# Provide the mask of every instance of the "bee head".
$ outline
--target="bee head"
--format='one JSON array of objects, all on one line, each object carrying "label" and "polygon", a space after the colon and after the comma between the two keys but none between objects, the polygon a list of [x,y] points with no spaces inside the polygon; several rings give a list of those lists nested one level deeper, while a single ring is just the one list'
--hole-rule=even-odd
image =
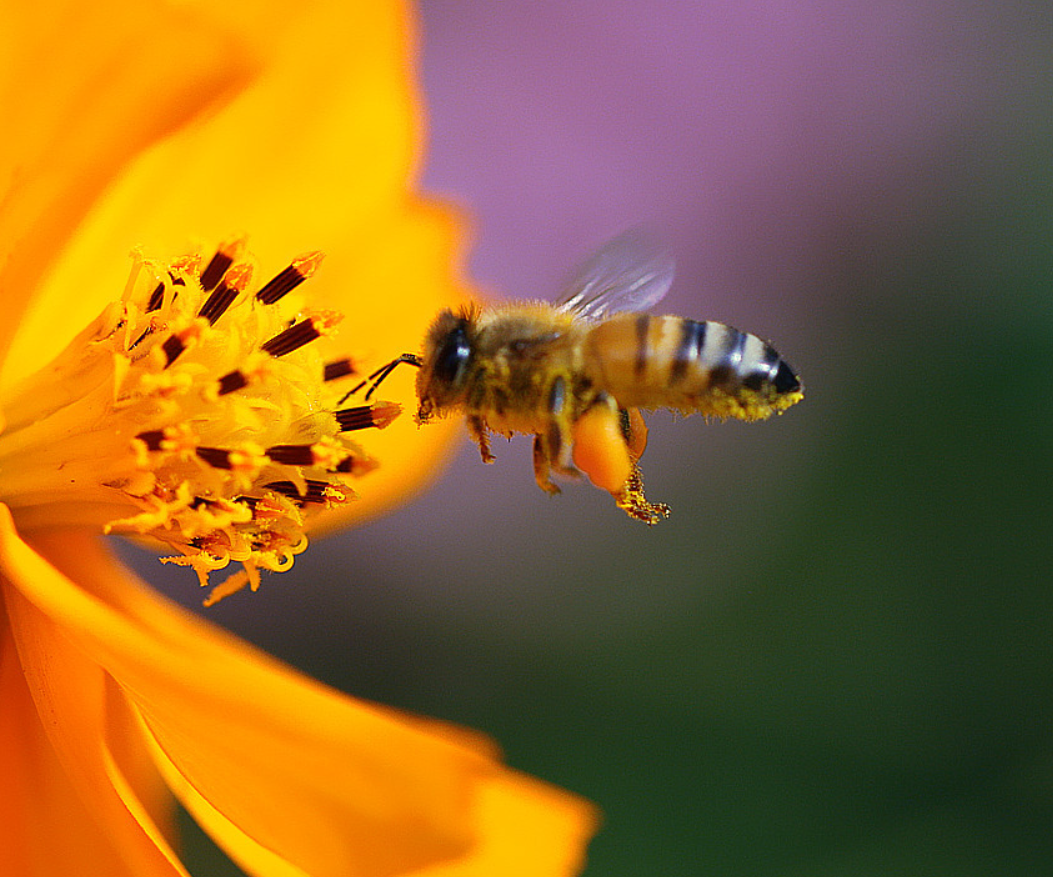
[{"label": "bee head", "polygon": [[465,393],[465,380],[473,354],[474,317],[472,311],[462,311],[457,313],[447,309],[439,313],[426,336],[421,370],[417,379],[417,392],[420,401],[417,418],[422,424],[436,412],[461,402]]}]

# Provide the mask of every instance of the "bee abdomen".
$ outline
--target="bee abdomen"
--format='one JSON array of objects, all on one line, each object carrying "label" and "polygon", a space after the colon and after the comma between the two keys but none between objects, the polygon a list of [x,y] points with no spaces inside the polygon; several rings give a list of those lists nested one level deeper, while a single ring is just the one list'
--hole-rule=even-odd
[{"label": "bee abdomen", "polygon": [[599,362],[602,383],[624,407],[668,407],[714,415],[756,419],[787,408],[801,397],[801,384],[795,373],[771,345],[756,336],[713,321],[696,321],[679,317],[639,314],[611,319],[590,332],[590,352]]}]

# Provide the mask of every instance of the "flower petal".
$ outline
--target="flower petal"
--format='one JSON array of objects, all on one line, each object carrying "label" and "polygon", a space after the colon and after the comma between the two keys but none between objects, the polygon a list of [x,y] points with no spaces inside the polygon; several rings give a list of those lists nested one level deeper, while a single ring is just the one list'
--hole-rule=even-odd
[{"label": "flower petal", "polygon": [[414,872],[413,877],[536,877],[567,877],[581,872],[585,861],[584,850],[598,823],[598,812],[547,785],[522,775],[507,773],[490,781],[484,786],[479,805],[482,841],[470,854],[459,860],[443,863]]},{"label": "flower petal", "polygon": [[[52,318],[63,305],[81,311],[53,340],[36,330],[36,343],[20,340],[19,353],[39,360],[38,344],[55,349],[124,288],[130,266],[129,249],[140,244],[148,253],[165,259],[199,247],[209,249],[236,232],[244,232],[263,269],[277,272],[298,252],[321,249],[329,255],[320,277],[312,283],[312,298],[327,283],[351,313],[360,298],[373,297],[387,302],[386,314],[402,313],[416,306],[418,292],[408,285],[346,286],[334,267],[377,259],[372,247],[379,238],[396,257],[380,266],[397,280],[406,267],[416,279],[416,220],[408,183],[418,152],[417,109],[407,76],[408,26],[404,4],[321,0],[285,13],[272,12],[271,28],[282,35],[268,55],[266,71],[220,111],[199,124],[183,128],[128,164],[120,180],[101,198],[50,276],[39,311]],[[434,296],[433,286],[451,281],[447,252],[441,264],[429,259],[425,270],[436,269],[421,298]],[[390,299],[408,296],[399,312],[390,307]],[[409,237],[407,250],[399,247],[401,237]]]},{"label": "flower petal", "polygon": [[[87,860],[97,873],[154,877],[187,876],[146,804],[135,792],[144,784],[122,773],[119,755],[107,747],[104,673],[73,644],[54,623],[5,580],[3,591],[13,636],[5,636],[2,690],[5,720],[0,738],[0,757],[4,762],[4,805],[14,812],[2,825],[14,835],[2,845],[3,854],[21,858],[27,867],[2,868],[2,874],[82,874]],[[132,739],[119,742],[125,751],[136,746]],[[61,835],[56,838],[55,826],[62,826]]]},{"label": "flower petal", "polygon": [[[5,315],[0,327],[0,361],[23,312],[58,253],[93,202],[129,159],[247,81],[258,65],[246,47],[197,11],[159,2],[130,3],[107,0],[85,4],[54,0],[40,3],[4,3],[0,17],[3,48],[0,72],[0,103],[4,108],[5,137],[0,138],[0,287],[4,292]],[[41,355],[54,351],[99,308],[76,300],[83,295],[83,279],[64,290],[67,307],[38,312],[37,324],[49,346]],[[20,349],[32,352],[34,342],[27,338]],[[62,325],[70,309],[71,326]]]},{"label": "flower petal", "polygon": [[[63,572],[58,572],[17,538],[6,519],[0,530],[0,563],[17,586],[115,678],[176,771],[223,821],[211,822],[203,807],[196,813],[220,841],[229,840],[231,824],[258,846],[312,875],[396,874],[465,853],[486,831],[487,789],[502,774],[475,735],[449,730],[436,734],[383,708],[352,700],[302,676],[162,600],[113,563],[97,541],[83,534],[41,535],[36,544]],[[258,864],[247,844],[229,848],[250,871]],[[573,811],[587,806],[566,795],[567,806]],[[535,841],[522,834],[524,848]]]},{"label": "flower petal", "polygon": [[116,877],[123,873],[148,874],[142,870],[131,872],[115,846],[115,838],[97,818],[98,811],[82,802],[42,727],[8,628],[4,620],[0,658],[0,701],[3,705],[3,720],[0,724],[0,775],[4,778],[3,793],[0,797],[0,873],[14,875],[67,875],[82,872],[85,862],[91,862],[98,872]]}]

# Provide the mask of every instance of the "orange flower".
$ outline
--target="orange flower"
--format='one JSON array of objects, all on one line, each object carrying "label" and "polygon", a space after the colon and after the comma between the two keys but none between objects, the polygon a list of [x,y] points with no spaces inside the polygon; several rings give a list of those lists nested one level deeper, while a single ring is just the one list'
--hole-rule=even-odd
[{"label": "orange flower", "polygon": [[[576,872],[595,816],[583,801],[501,767],[489,743],[469,732],[347,698],[291,670],[163,600],[114,561],[97,535],[108,526],[161,540],[201,573],[234,559],[249,570],[280,568],[298,552],[303,529],[377,513],[433,472],[448,429],[419,433],[405,417],[360,443],[350,424],[381,425],[391,408],[342,415],[320,365],[341,353],[381,359],[415,346],[432,312],[464,295],[451,268],[459,234],[448,215],[409,189],[418,149],[417,103],[407,76],[407,12],[399,3],[233,4],[95,2],[3,5],[5,139],[0,146],[0,351],[6,351],[0,383],[6,426],[0,437],[0,709],[0,874],[183,875],[172,845],[171,791],[247,872],[256,875],[562,875]],[[254,299],[260,271],[274,275],[290,258],[319,249],[329,256],[298,304]],[[332,309],[344,314],[339,334],[280,349],[274,342],[292,319],[315,315],[307,330],[333,328]],[[205,259],[220,240],[235,257],[217,297],[200,286]],[[370,470],[374,456],[381,465],[359,484],[354,502],[344,481]],[[293,263],[305,277],[319,268],[314,254]],[[229,240],[231,231],[247,231],[251,256]]]}]

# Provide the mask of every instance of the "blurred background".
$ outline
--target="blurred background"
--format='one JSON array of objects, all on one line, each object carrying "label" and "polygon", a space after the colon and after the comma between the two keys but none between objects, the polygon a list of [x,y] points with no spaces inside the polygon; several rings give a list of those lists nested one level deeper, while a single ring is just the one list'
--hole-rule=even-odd
[{"label": "blurred background", "polygon": [[[510,764],[587,796],[602,806],[606,822],[591,847],[587,875],[1031,875],[1053,868],[1053,587],[1051,572],[1053,403],[1053,13],[1048,3],[618,0],[560,3],[423,0],[421,73],[430,116],[425,188],[464,207],[475,231],[469,270],[493,298],[552,297],[575,264],[606,238],[640,222],[658,229],[678,259],[678,279],[662,311],[725,322],[770,339],[804,378],[806,401],[772,423],[718,423],[655,414],[644,469],[650,498],[673,505],[672,517],[652,529],[627,519],[604,493],[580,484],[551,499],[533,486],[529,440],[496,443],[497,464],[484,468],[468,440],[437,487],[389,517],[314,546],[279,583],[217,605],[208,616],[345,691],[485,730],[503,743]],[[192,837],[199,874],[229,874]],[[192,605],[202,596],[175,573],[167,590]],[[387,394],[412,398],[412,373],[392,377]],[[153,581],[166,580],[153,559],[137,557]]]}]

